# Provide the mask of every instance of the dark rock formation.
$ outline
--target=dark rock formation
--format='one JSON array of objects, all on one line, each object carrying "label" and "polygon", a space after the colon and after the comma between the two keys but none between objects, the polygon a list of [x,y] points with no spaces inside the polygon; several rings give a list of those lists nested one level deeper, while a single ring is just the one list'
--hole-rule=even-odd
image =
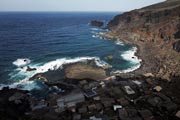
[{"label": "dark rock formation", "polygon": [[100,27],[101,27],[105,24],[104,23],[100,21],[94,20],[93,21],[92,20],[90,24],[93,26]]},{"label": "dark rock formation", "polygon": [[112,61],[113,60],[113,56],[111,55],[107,56],[106,58],[108,61]]},{"label": "dark rock formation", "polygon": [[25,112],[31,111],[30,110],[30,106],[29,99],[30,101],[28,94],[27,96],[27,91],[23,91],[15,89],[4,88],[4,89],[0,91],[0,117],[1,115],[0,119],[3,120],[19,120],[23,118],[25,119]]},{"label": "dark rock formation", "polygon": [[173,49],[177,51],[178,52],[180,52],[180,41],[176,41],[178,42],[173,43]]},{"label": "dark rock formation", "polygon": [[36,68],[32,68],[28,66],[26,71],[33,71],[38,70]]}]

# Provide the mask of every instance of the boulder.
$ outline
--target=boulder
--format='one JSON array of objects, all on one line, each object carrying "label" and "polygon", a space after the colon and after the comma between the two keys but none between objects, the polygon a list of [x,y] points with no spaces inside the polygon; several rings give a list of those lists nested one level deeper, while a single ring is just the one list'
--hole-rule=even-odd
[{"label": "boulder", "polygon": [[151,73],[142,74],[146,77],[153,77],[155,76]]},{"label": "boulder", "polygon": [[175,51],[180,52],[180,41],[175,42],[173,44],[173,48]]},{"label": "boulder", "polygon": [[105,24],[104,23],[100,21],[94,20],[93,21],[92,20],[90,24],[93,26],[100,27],[101,27]]},{"label": "boulder", "polygon": [[166,74],[164,74],[161,78],[168,81],[171,81],[170,76],[167,72]]},{"label": "boulder", "polygon": [[176,114],[176,118],[177,116],[180,120],[180,112],[179,110]]},{"label": "boulder", "polygon": [[38,70],[36,68],[32,68],[28,66],[27,67],[26,71],[29,71],[27,72]]},{"label": "boulder", "polygon": [[157,90],[155,91],[159,92],[163,89],[162,88],[161,86],[157,86],[152,89]]},{"label": "boulder", "polygon": [[108,56],[105,58],[109,61],[112,61],[113,60],[113,56],[111,55],[109,56]]}]

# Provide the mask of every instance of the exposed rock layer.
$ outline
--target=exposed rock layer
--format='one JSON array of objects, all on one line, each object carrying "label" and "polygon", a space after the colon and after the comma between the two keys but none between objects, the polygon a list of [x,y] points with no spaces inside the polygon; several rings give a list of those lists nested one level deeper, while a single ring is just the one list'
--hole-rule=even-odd
[{"label": "exposed rock layer", "polygon": [[180,74],[180,67],[179,60],[180,62],[179,46],[179,42],[177,42],[180,37],[180,0],[170,0],[172,1],[167,1],[154,5],[140,9],[127,12],[121,15],[116,16],[113,20],[110,21],[107,28],[112,31],[102,36],[104,37],[114,39],[119,39],[125,42],[137,45],[139,48],[139,55],[143,60],[144,66],[139,70],[135,72],[140,73],[152,73],[159,77],[164,79],[168,79],[172,76]]},{"label": "exposed rock layer", "polygon": [[89,65],[81,64],[76,64],[68,66],[65,70],[65,75],[67,78],[76,79],[87,79],[85,78],[96,80],[100,80],[106,78],[106,73],[104,69],[100,68],[93,67]]}]

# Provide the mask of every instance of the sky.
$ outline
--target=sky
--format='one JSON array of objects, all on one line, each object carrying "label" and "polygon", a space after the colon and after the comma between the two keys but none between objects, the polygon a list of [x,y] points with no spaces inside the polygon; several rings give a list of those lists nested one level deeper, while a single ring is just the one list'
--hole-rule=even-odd
[{"label": "sky", "polygon": [[127,11],[140,8],[157,3],[164,1],[165,0],[0,0],[0,11],[111,11]]}]

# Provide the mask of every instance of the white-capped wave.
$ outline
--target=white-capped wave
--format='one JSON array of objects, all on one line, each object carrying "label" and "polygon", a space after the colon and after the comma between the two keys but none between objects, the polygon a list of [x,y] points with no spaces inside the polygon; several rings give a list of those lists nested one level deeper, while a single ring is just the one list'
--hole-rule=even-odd
[{"label": "white-capped wave", "polygon": [[91,28],[91,30],[95,31],[99,31],[101,29],[97,28]]},{"label": "white-capped wave", "polygon": [[[109,66],[106,62],[100,60],[100,58],[96,57],[79,57],[75,58],[65,58],[57,59],[53,61],[51,61],[41,65],[39,64],[29,64],[28,66],[32,67],[37,69],[34,71],[27,71],[27,66],[21,67],[17,66],[19,67],[15,70],[17,72],[13,72],[9,74],[11,78],[11,80],[15,80],[20,82],[17,82],[10,85],[0,85],[0,89],[4,88],[2,87],[7,87],[7,86],[11,88],[19,88],[20,85],[21,86],[30,86],[33,82],[34,81],[29,81],[30,78],[34,76],[34,75],[38,73],[42,73],[46,72],[50,70],[55,70],[62,69],[64,65],[75,63],[81,62],[82,63],[86,63],[91,60],[94,60],[95,64],[100,67]],[[28,90],[34,89],[35,86],[31,86],[33,87],[20,87],[21,88]],[[23,76],[24,78],[22,79],[18,76]],[[29,89],[26,89],[27,88]]]},{"label": "white-capped wave", "polygon": [[137,56],[135,56],[136,51],[137,53],[137,49],[138,48],[134,47],[133,48],[129,50],[124,52],[124,53],[121,54],[121,56],[123,59],[135,64],[137,64],[141,62],[141,58],[140,60]]},{"label": "white-capped wave", "polygon": [[24,66],[28,64],[30,64],[31,60],[27,58],[20,58],[13,62],[13,64],[18,67],[20,67]]},{"label": "white-capped wave", "polygon": [[124,43],[119,40],[118,39],[115,43],[118,45],[124,46]]},{"label": "white-capped wave", "polygon": [[99,36],[95,34],[96,35],[92,35],[93,38],[98,38]]},{"label": "white-capped wave", "polygon": [[63,65],[68,64],[70,64],[80,62],[86,63],[88,60],[94,60],[97,66],[101,67],[107,65],[109,65],[103,61],[99,60],[101,59],[97,57],[76,57],[78,58],[71,59],[65,58],[59,59],[45,63],[44,65],[37,67],[37,72],[39,73],[43,73],[48,71],[49,70],[56,70],[60,68],[62,69],[63,67]]},{"label": "white-capped wave", "polygon": [[111,73],[117,74],[122,73],[127,73],[132,72],[140,68],[141,66],[140,62],[139,64],[137,64],[127,69],[123,70],[117,70]]},{"label": "white-capped wave", "polygon": [[131,63],[131,67],[127,69],[123,70],[119,70],[112,72],[116,74],[121,73],[126,73],[131,72],[138,69],[138,67],[139,69],[141,65],[141,61],[143,61],[136,56],[135,55],[136,51],[137,53],[137,49],[138,48],[134,47],[133,48],[129,50],[124,52],[124,53],[121,54],[121,57],[125,60]]}]

